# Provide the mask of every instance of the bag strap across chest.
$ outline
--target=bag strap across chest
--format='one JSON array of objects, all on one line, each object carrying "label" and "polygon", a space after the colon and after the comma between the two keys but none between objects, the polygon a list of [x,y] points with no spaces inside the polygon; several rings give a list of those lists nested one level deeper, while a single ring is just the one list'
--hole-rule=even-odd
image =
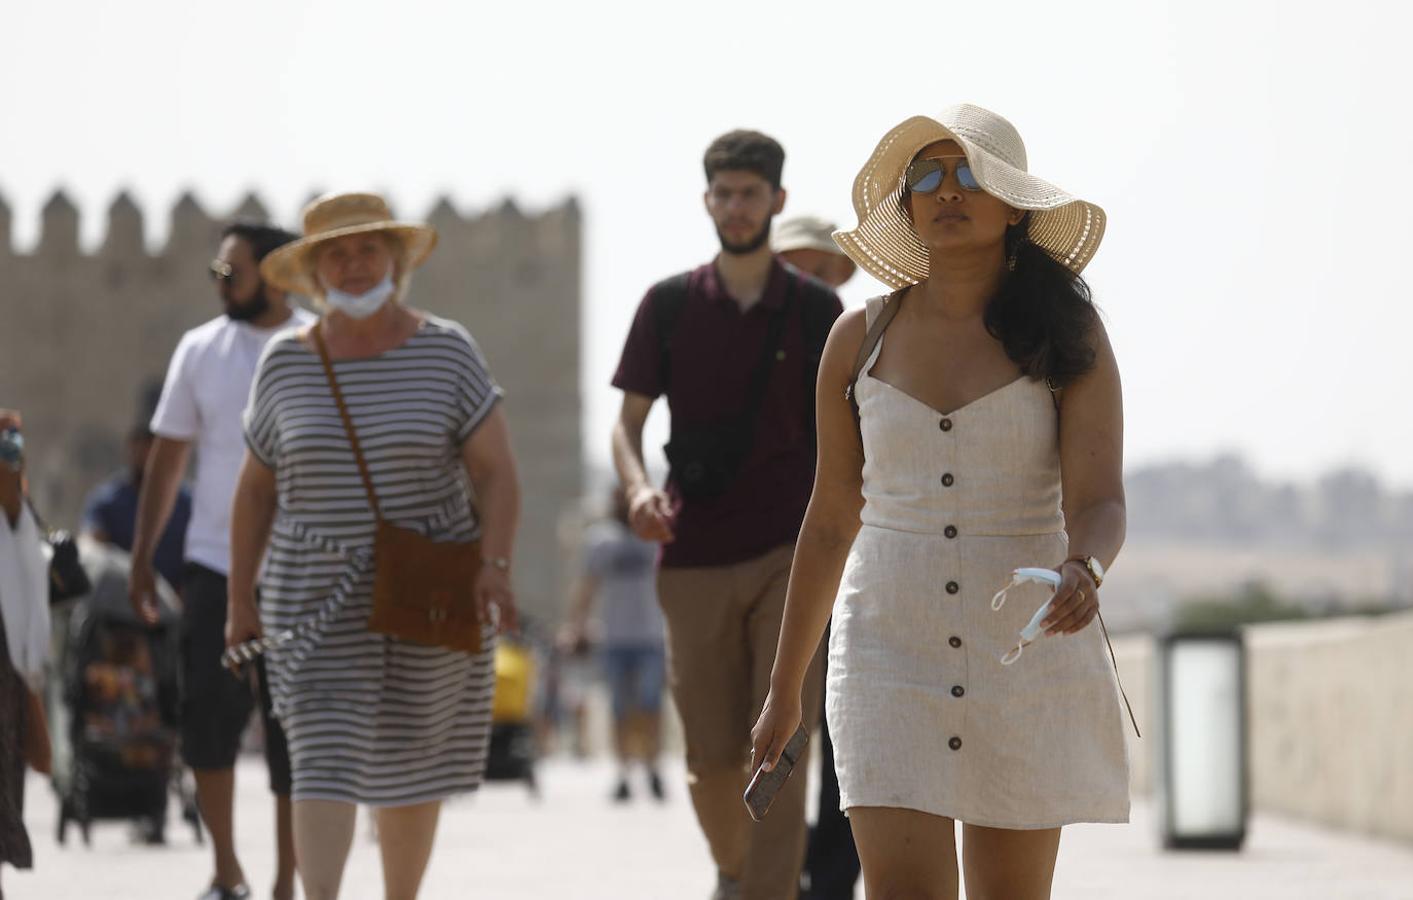
[{"label": "bag strap across chest", "polygon": [[361,448],[354,425],[336,378],[332,364],[322,333],[322,320],[311,326],[309,333],[319,355],[330,389],[352,449],[375,519],[381,523],[383,519],[370,472]]}]

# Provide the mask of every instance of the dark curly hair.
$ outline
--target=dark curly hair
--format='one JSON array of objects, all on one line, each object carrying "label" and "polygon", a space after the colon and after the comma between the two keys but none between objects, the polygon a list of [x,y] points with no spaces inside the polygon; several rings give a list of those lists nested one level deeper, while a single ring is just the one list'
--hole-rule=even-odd
[{"label": "dark curly hair", "polygon": [[[984,311],[983,322],[988,332],[1003,344],[1006,354],[1028,378],[1046,379],[1053,388],[1064,387],[1092,369],[1096,358],[1091,339],[1099,317],[1089,286],[1082,277],[1051,257],[1028,237],[1029,212],[1019,223],[1008,227],[1003,238],[1007,260],[1015,263]],[[913,222],[906,188],[898,196],[898,206],[906,222]]]},{"label": "dark curly hair", "polygon": [[1015,264],[984,311],[984,323],[988,332],[1002,343],[1009,358],[1030,378],[1047,379],[1054,388],[1064,387],[1092,369],[1096,358],[1092,341],[1099,318],[1089,286],[1081,276],[1056,260],[1026,237],[1029,215],[1018,224],[1008,227],[1005,237],[1006,258]]}]

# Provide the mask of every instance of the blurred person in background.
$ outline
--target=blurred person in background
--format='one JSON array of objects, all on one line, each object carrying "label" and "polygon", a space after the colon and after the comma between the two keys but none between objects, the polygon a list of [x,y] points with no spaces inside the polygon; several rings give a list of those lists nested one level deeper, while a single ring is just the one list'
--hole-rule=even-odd
[{"label": "blurred person in background", "polygon": [[660,744],[662,699],[665,686],[664,622],[658,603],[656,584],[658,545],[635,536],[628,526],[627,500],[617,489],[611,498],[611,515],[589,527],[585,538],[582,570],[576,584],[562,644],[570,648],[597,644],[599,662],[611,692],[615,747],[620,768],[612,797],[618,803],[631,799],[630,768],[635,761],[643,765],[649,791],[658,800],[664,799],[664,789],[657,765]]},{"label": "blurred person in background", "polygon": [[820,280],[836,291],[851,279],[857,267],[831,238],[836,228],[835,224],[817,216],[801,215],[782,220],[775,226],[771,241],[774,252],[795,268]]},{"label": "blurred person in background", "polygon": [[244,446],[241,419],[261,352],[278,331],[312,321],[311,314],[292,306],[285,291],[263,280],[258,265],[268,254],[297,236],[267,225],[238,222],[224,228],[216,257],[208,266],[224,313],[183,335],[173,355],[151,425],[155,436],[140,487],[129,591],[134,608],[145,621],[156,621],[155,561],[162,538],[179,503],[184,477],[193,452],[197,458],[191,515],[185,538],[185,569],[178,584],[182,600],[182,757],[195,773],[199,809],[212,838],[214,873],[199,900],[243,900],[251,894],[237,854],[233,815],[236,761],[242,734],[257,702],[262,713],[271,792],[276,796],[277,862],[273,892],[275,900],[293,897],[295,860],[291,827],[289,765],[283,732],[273,716],[263,667],[257,667],[255,687],[222,668],[227,612],[231,505]]},{"label": "blurred person in background", "polygon": [[[143,422],[132,429],[126,441],[127,467],[93,489],[84,501],[83,532],[93,540],[114,546],[130,554],[133,549],[139,500],[146,462],[153,444],[154,436],[147,422]],[[174,590],[182,585],[185,562],[185,541],[191,515],[191,493],[183,483],[179,488],[172,512],[155,550],[153,568]]]},{"label": "blurred person in background", "polygon": [[[266,634],[290,636],[267,651],[275,710],[288,735],[292,761],[295,841],[301,881],[308,900],[337,898],[354,834],[357,804],[374,808],[388,900],[415,898],[428,865],[443,800],[478,788],[484,776],[492,718],[496,626],[516,627],[510,571],[520,504],[518,478],[499,389],[476,343],[463,326],[406,305],[412,275],[436,245],[436,231],[427,225],[395,221],[385,201],[375,194],[354,193],[325,196],[305,207],[303,238],[268,255],[260,270],[278,288],[311,296],[323,311],[317,323],[287,332],[270,343],[259,364],[245,417],[247,447],[232,513],[228,643],[233,646]],[[374,536],[380,521],[442,543],[479,541],[480,568],[472,585],[479,617],[480,650],[470,653],[373,632]]]},{"label": "blurred person in background", "polygon": [[20,869],[31,869],[33,862],[31,843],[22,820],[26,764],[47,774],[49,747],[41,700],[43,673],[49,650],[48,569],[42,550],[40,528],[26,502],[22,418],[17,410],[0,409],[0,871],[6,863]]},{"label": "blurred person in background", "polygon": [[[839,805],[839,786],[834,764],[834,750],[827,720],[820,711],[820,747],[821,761],[817,820],[810,832],[805,860],[802,900],[852,900],[860,871],[860,864],[847,818]],[[837,225],[819,217],[805,215],[783,220],[776,227],[771,241],[775,251],[785,261],[837,290],[855,274],[857,266],[831,238]],[[826,682],[828,675],[828,661],[826,653],[824,667]],[[829,637],[827,629],[824,641],[827,645]]]},{"label": "blurred person in background", "polygon": [[[741,799],[749,781],[750,723],[765,700],[795,544],[813,481],[815,458],[815,377],[825,338],[843,306],[830,288],[784,263],[769,247],[771,222],[787,201],[782,179],[785,152],[778,142],[757,131],[732,131],[713,141],[702,158],[707,185],[701,201],[716,231],[720,250],[710,262],[658,283],[648,291],[633,320],[613,383],[624,395],[612,438],[615,464],[628,501],[631,527],[640,538],[663,544],[657,588],[668,631],[668,677],[684,727],[690,796],[718,872],[714,900],[789,900],[796,896],[805,846],[806,778],[793,779],[781,790],[766,821],[753,823]],[[658,397],[665,397],[671,414],[668,484],[661,490],[647,477],[642,446],[643,425]],[[812,714],[822,688],[821,668],[812,664],[803,685]]]}]

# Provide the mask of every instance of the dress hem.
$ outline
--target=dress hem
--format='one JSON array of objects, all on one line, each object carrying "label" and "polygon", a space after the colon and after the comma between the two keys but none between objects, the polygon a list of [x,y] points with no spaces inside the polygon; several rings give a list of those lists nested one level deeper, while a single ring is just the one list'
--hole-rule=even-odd
[{"label": "dress hem", "polygon": [[1130,816],[1127,811],[1122,817],[1081,815],[1037,822],[1004,822],[1000,820],[950,813],[915,805],[890,802],[853,802],[846,804],[841,803],[841,809],[847,816],[851,808],[874,808],[905,809],[982,827],[1011,830],[1044,830],[1078,824],[1130,824]]},{"label": "dress hem", "polygon": [[353,797],[342,792],[326,790],[302,791],[295,790],[291,794],[291,800],[297,802],[310,800],[346,803],[374,808],[391,808],[416,805],[436,801],[445,801],[458,796],[474,793],[479,790],[481,783],[472,786],[432,791],[422,794],[416,794],[406,798],[373,800]]}]

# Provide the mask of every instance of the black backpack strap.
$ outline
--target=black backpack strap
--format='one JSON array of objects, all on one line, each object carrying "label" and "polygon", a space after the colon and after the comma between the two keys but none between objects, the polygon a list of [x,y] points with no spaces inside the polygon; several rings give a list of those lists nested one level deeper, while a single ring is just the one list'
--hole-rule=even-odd
[{"label": "black backpack strap", "polygon": [[806,421],[813,440],[817,438],[816,386],[824,348],[837,316],[834,304],[835,296],[833,292],[805,277],[793,275],[799,279],[804,355],[803,376],[805,380]]},{"label": "black backpack strap", "polygon": [[666,394],[670,378],[671,345],[679,318],[688,298],[690,272],[685,272],[658,283],[652,290],[652,301],[655,327],[659,346],[659,382],[662,393]]}]

